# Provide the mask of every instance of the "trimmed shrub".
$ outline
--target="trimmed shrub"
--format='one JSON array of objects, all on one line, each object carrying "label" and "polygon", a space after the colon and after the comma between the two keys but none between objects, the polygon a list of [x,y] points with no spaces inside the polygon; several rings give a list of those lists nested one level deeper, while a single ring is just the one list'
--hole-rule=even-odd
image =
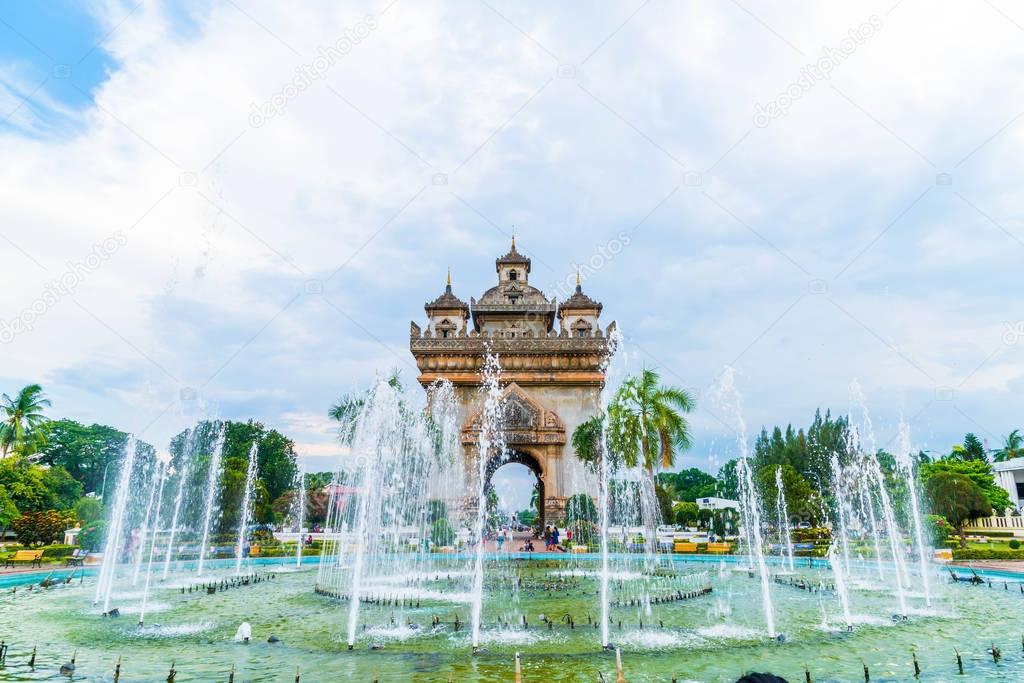
[{"label": "trimmed shrub", "polygon": [[1021,542],[1018,540],[1014,539],[1009,541],[1008,545],[1011,550],[1018,550],[1021,546]]},{"label": "trimmed shrub", "polygon": [[953,560],[1020,560],[1024,559],[1024,550],[984,549],[953,549]]},{"label": "trimmed shrub", "polygon": [[69,556],[79,547],[74,545],[54,544],[42,548],[44,558],[64,558]]}]

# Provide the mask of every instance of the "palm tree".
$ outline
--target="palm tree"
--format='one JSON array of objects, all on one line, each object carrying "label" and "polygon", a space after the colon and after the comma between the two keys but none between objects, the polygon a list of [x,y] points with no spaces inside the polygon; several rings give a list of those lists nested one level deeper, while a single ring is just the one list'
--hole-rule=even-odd
[{"label": "palm tree", "polygon": [[1021,435],[1019,429],[1015,429],[1006,437],[1003,447],[994,452],[993,460],[997,462],[1002,462],[1019,457],[1024,456],[1024,435]]},{"label": "palm tree", "polygon": [[655,371],[645,369],[640,375],[627,379],[616,394],[609,408],[609,446],[620,455],[627,466],[634,467],[640,463],[651,476],[657,471],[672,468],[676,453],[688,449],[692,444],[688,423],[683,414],[693,411],[695,401],[687,391],[681,388],[661,385],[659,376]]},{"label": "palm tree", "polygon": [[0,453],[5,457],[12,452],[21,453],[34,446],[38,446],[43,436],[42,428],[48,420],[43,414],[43,408],[51,405],[50,401],[45,398],[41,386],[37,384],[32,384],[23,388],[13,399],[5,393],[0,398],[0,409],[3,421],[0,425]]},{"label": "palm tree", "polygon": [[[609,459],[620,460],[628,467],[642,466],[647,474],[643,482],[644,494],[640,497],[646,523],[645,540],[652,553],[656,543],[656,523],[657,509],[654,476],[658,470],[672,468],[676,454],[690,447],[692,442],[685,414],[693,410],[695,401],[687,391],[681,388],[661,385],[658,372],[645,369],[640,375],[628,378],[617,391],[607,411],[607,442]],[[603,456],[601,438],[605,417],[596,415],[578,426],[573,434],[572,443],[578,458],[595,468]]]}]

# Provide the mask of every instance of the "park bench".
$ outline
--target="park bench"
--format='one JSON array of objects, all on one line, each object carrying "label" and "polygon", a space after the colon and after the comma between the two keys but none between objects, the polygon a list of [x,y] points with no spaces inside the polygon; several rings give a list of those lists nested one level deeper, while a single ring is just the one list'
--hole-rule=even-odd
[{"label": "park bench", "polygon": [[19,550],[12,556],[8,557],[5,561],[5,567],[14,567],[16,563],[23,563],[27,562],[34,567],[41,567],[41,562],[43,554],[43,550]]},{"label": "park bench", "polygon": [[708,543],[707,552],[711,554],[729,554],[732,550],[731,544],[724,542],[719,542],[715,543]]},{"label": "park bench", "polygon": [[674,552],[679,553],[698,553],[698,547],[696,543],[688,542],[682,542],[678,541],[674,543]]},{"label": "park bench", "polygon": [[77,549],[72,552],[72,554],[66,558],[66,566],[70,567],[75,566],[82,566],[89,553],[87,550],[81,549]]}]

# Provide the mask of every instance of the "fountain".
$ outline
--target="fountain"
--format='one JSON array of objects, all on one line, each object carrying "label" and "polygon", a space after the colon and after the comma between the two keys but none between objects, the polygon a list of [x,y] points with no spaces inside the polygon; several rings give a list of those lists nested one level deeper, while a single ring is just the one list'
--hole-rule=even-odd
[{"label": "fountain", "polygon": [[853,622],[852,621],[848,592],[845,581],[845,571],[836,552],[835,546],[833,544],[828,551],[828,560],[832,570],[837,595],[847,629],[852,629]]},{"label": "fountain", "polygon": [[733,367],[726,367],[712,393],[722,409],[733,419],[733,427],[736,431],[739,454],[736,471],[739,482],[740,503],[742,523],[751,541],[750,553],[759,575],[761,587],[761,601],[765,624],[769,637],[774,638],[778,636],[775,626],[774,606],[771,593],[771,580],[764,555],[762,518],[760,498],[755,488],[748,458],[748,448],[745,422],[742,411],[742,399],[735,385]]},{"label": "fountain", "polygon": [[501,368],[497,357],[488,352],[483,365],[481,389],[485,397],[483,415],[477,448],[476,519],[473,538],[476,544],[473,568],[473,576],[471,612],[472,646],[475,652],[479,647],[483,594],[486,508],[486,467],[491,456],[502,458],[505,454],[505,447],[502,437],[501,422],[502,414],[500,376]]},{"label": "fountain", "polygon": [[924,537],[922,516],[920,508],[913,454],[910,442],[910,429],[908,424],[901,419],[899,425],[899,437],[897,451],[897,461],[905,477],[910,499],[910,512],[918,558],[919,569],[926,605],[931,606],[931,591],[928,562],[927,558],[928,550]]},{"label": "fountain", "polygon": [[777,498],[776,502],[777,514],[777,522],[779,526],[780,544],[783,554],[787,561],[789,573],[794,573],[794,560],[788,506],[785,497],[785,490],[782,475],[782,468],[778,466],[775,470],[775,483],[777,491]]},{"label": "fountain", "polygon": [[128,501],[132,493],[131,486],[137,453],[135,438],[130,435],[125,443],[112,511],[110,518],[100,574],[96,589],[94,604],[98,604],[102,600],[104,613],[109,611],[111,594],[118,557],[122,550],[121,545]]},{"label": "fountain", "polygon": [[611,466],[607,432],[607,420],[608,410],[613,394],[612,388],[613,382],[608,373],[614,358],[622,346],[623,338],[622,332],[615,328],[609,338],[608,353],[602,364],[602,369],[606,375],[601,394],[602,418],[600,437],[600,471],[599,494],[600,536],[600,636],[602,648],[608,648],[610,644],[609,626],[610,608],[609,582],[610,578],[609,556],[610,552],[609,543]]},{"label": "fountain", "polygon": [[303,526],[305,511],[305,495],[306,491],[304,471],[300,467],[297,477],[298,484],[297,489],[297,532],[298,534],[296,546],[296,568],[301,567],[302,561],[303,535]]},{"label": "fountain", "polygon": [[169,534],[165,553],[161,580],[166,581],[169,573],[172,554],[176,538],[182,506],[185,496],[186,489],[189,479],[190,467],[196,448],[196,436],[198,428],[189,431],[184,453],[182,454],[180,471],[176,473],[179,478],[177,492],[175,496]]},{"label": "fountain", "polygon": [[142,566],[149,528],[158,481],[162,484],[162,464],[158,461],[153,461],[150,465],[150,481],[148,502],[146,507],[144,519],[138,535],[136,558],[132,579],[132,586],[137,585],[141,567]]},{"label": "fountain", "polygon": [[[138,623],[140,627],[144,624],[145,614],[148,604],[154,557],[156,553],[156,532],[159,528],[158,524],[162,501],[162,497],[167,468],[163,462],[157,462],[157,468],[159,471],[159,482],[157,495],[155,512],[153,516],[153,524],[154,532],[151,537],[150,544],[148,562],[143,592],[143,600],[141,605]],[[144,548],[140,548],[140,556]]]},{"label": "fountain", "polygon": [[203,576],[205,561],[209,548],[209,540],[215,507],[216,497],[220,489],[219,485],[220,479],[222,454],[225,438],[224,430],[219,427],[211,453],[211,458],[207,474],[205,508],[203,522],[203,532],[199,552],[199,557],[196,572],[197,576]]},{"label": "fountain", "polygon": [[258,441],[254,440],[249,450],[247,470],[239,518],[239,526],[235,557],[235,573],[240,575],[247,542],[248,530],[252,515],[254,489],[258,467],[257,455],[258,451]]}]

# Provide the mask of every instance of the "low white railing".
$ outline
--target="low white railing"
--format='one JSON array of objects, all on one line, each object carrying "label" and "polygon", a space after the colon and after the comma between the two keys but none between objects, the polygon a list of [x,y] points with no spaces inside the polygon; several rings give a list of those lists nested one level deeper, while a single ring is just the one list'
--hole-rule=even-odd
[{"label": "low white railing", "polygon": [[1024,516],[990,516],[992,517],[981,518],[970,520],[965,523],[965,529],[994,529],[1017,530],[1024,530]]}]

